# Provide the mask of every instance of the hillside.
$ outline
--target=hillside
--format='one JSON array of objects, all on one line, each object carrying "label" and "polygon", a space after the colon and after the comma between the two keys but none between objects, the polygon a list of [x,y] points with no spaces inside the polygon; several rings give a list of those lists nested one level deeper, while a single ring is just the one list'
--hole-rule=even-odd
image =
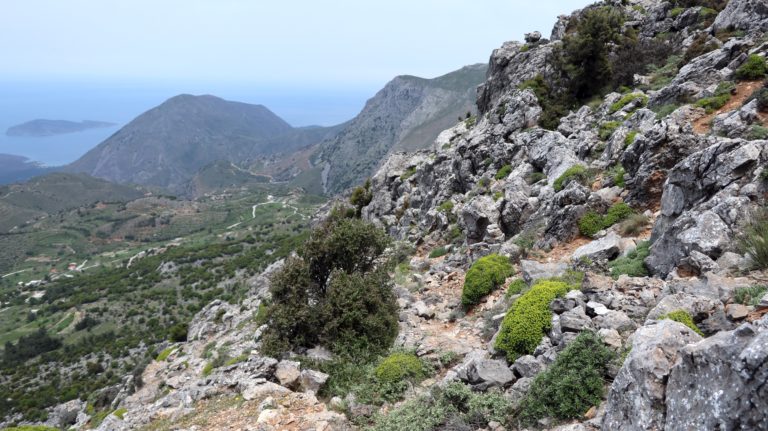
[{"label": "hillside", "polygon": [[182,192],[186,187],[187,183],[198,170],[214,162],[222,160],[239,163],[278,153],[289,153],[327,137],[327,133],[334,129],[316,128],[294,128],[263,106],[228,101],[212,96],[181,95],[172,98],[139,116],[102,143],[66,168],[69,172],[84,172],[90,175],[120,183],[132,183],[165,187],[175,192]]},{"label": "hillside", "polygon": [[[768,160],[768,11],[763,0],[630,0],[597,3],[559,18],[549,39],[530,32],[524,42],[507,42],[491,54],[487,77],[478,91],[476,115],[456,121],[424,149],[389,153],[371,178],[329,204],[295,191],[270,194],[255,202],[246,195],[226,193],[205,197],[240,217],[201,236],[149,250],[114,268],[30,287],[4,280],[0,324],[9,342],[3,352],[0,406],[6,425],[28,422],[56,427],[105,431],[197,429],[436,431],[566,430],[768,430]],[[253,172],[219,162],[202,171],[201,183],[249,184]],[[397,85],[423,85],[409,77]]]},{"label": "hillside", "polygon": [[36,176],[42,175],[55,169],[54,168],[44,167],[39,164],[29,160],[26,157],[6,154],[0,154],[0,184],[6,184],[23,181]]},{"label": "hillside", "polygon": [[47,175],[36,177],[24,183],[0,186],[0,233],[5,233],[34,219],[55,214],[62,211],[84,206],[88,206],[97,202],[127,202],[140,197],[144,194],[135,188],[112,183],[82,174],[51,173]]},{"label": "hillside", "polygon": [[322,179],[326,193],[334,194],[342,191],[372,175],[383,159],[392,151],[410,151],[428,148],[440,132],[455,123],[458,117],[464,117],[467,112],[474,111],[475,88],[485,80],[486,65],[472,65],[433,79],[427,79],[410,76],[400,76],[395,78],[367,102],[360,114],[350,121],[337,136],[322,143],[318,153],[319,165],[325,164]]}]

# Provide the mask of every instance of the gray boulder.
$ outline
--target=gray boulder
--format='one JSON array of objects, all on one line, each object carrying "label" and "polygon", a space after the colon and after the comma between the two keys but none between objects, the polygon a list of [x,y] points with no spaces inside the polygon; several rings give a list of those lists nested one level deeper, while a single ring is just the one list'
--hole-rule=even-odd
[{"label": "gray boulder", "polygon": [[730,0],[727,6],[717,17],[712,27],[714,31],[734,29],[742,30],[751,32],[762,31],[768,31],[768,4],[763,0]]},{"label": "gray boulder", "polygon": [[491,387],[496,387],[503,388],[515,382],[515,376],[504,360],[500,360],[473,358],[460,369],[457,375],[459,379],[468,383],[478,390],[485,390]]},{"label": "gray boulder", "polygon": [[281,385],[288,388],[293,389],[298,385],[301,374],[301,365],[299,362],[286,360],[282,360],[277,365],[275,371],[275,376]]},{"label": "gray boulder", "polygon": [[768,379],[768,331],[765,318],[760,324],[745,324],[733,331],[719,333],[698,343],[684,347],[679,353],[678,362],[671,372],[666,389],[666,419],[665,430],[673,431],[695,429],[751,430],[768,429],[768,388],[765,384]]},{"label": "gray boulder", "polygon": [[565,312],[559,316],[561,329],[565,332],[579,332],[593,328],[592,322],[585,312],[583,308],[579,306]]},{"label": "gray boulder", "polygon": [[541,263],[530,260],[521,260],[520,265],[523,278],[529,284],[539,279],[562,276],[568,269],[568,264],[560,262]]},{"label": "gray boulder", "polygon": [[607,399],[605,415],[601,430],[608,431],[616,430],[641,431],[664,428],[666,391],[666,381],[684,346],[699,341],[701,337],[684,325],[670,320],[665,320],[655,324],[642,327],[631,337],[632,349],[611,386]]},{"label": "gray boulder", "polygon": [[324,384],[325,384],[329,377],[329,375],[318,371],[312,370],[302,370],[301,374],[299,379],[301,388],[306,392],[317,393]]},{"label": "gray boulder", "polygon": [[621,237],[614,232],[610,232],[605,236],[597,240],[593,241],[578,248],[573,252],[572,259],[576,261],[582,258],[588,258],[594,261],[603,261],[612,260],[620,254],[621,250]]}]

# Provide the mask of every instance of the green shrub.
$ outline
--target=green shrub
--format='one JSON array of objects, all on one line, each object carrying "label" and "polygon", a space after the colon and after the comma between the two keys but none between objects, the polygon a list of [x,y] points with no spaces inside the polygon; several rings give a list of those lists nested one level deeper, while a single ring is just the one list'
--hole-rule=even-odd
[{"label": "green shrub", "polygon": [[763,79],[768,72],[768,66],[765,58],[757,54],[753,54],[748,57],[745,63],[736,70],[735,75],[736,79],[741,80],[754,80]]},{"label": "green shrub", "polygon": [[701,336],[704,337],[704,334],[697,326],[688,312],[684,310],[677,310],[664,315],[660,316],[658,320],[662,320],[667,319],[682,323]]},{"label": "green shrub", "polygon": [[449,384],[444,388],[434,387],[430,393],[410,400],[384,414],[377,414],[374,418],[374,423],[371,429],[375,431],[404,431],[466,430],[486,428],[491,420],[505,425],[512,411],[511,403],[498,390],[492,390],[485,392],[474,392],[469,386],[455,382]]},{"label": "green shrub", "polygon": [[485,296],[504,283],[507,277],[511,276],[513,272],[512,266],[508,258],[496,254],[492,254],[484,257],[477,260],[466,273],[461,299],[463,307],[468,308],[478,303]]},{"label": "green shrub", "polygon": [[629,132],[626,136],[624,140],[624,148],[626,148],[633,144],[639,132],[634,130]]},{"label": "green shrub", "polygon": [[495,343],[495,348],[506,354],[508,360],[512,362],[521,356],[532,353],[541,341],[545,331],[550,329],[552,316],[549,306],[552,300],[565,294],[570,288],[569,284],[563,281],[541,280],[535,284],[513,304],[503,320],[500,331]]},{"label": "green shrub", "polygon": [[169,347],[165,349],[157,356],[156,360],[159,361],[163,361],[167,359],[170,355],[172,353],[176,350],[176,347]]},{"label": "green shrub", "polygon": [[412,177],[416,173],[417,169],[415,166],[414,166],[407,168],[406,170],[400,177],[401,180],[405,181]]},{"label": "green shrub", "polygon": [[500,180],[505,178],[509,176],[509,175],[512,171],[512,169],[511,165],[507,164],[503,166],[496,172],[495,179]]},{"label": "green shrub", "polygon": [[609,107],[609,113],[613,113],[617,112],[622,109],[629,104],[639,100],[642,107],[646,106],[648,102],[648,98],[645,94],[639,93],[631,93],[625,95],[620,99]]},{"label": "green shrub", "polygon": [[705,109],[707,113],[711,113],[725,106],[731,98],[736,87],[734,83],[726,81],[718,85],[714,95],[697,101],[696,106],[700,107]]},{"label": "green shrub", "polygon": [[122,420],[124,417],[125,413],[127,413],[127,409],[125,408],[120,408],[116,410],[112,413],[112,414]]},{"label": "green shrub", "polygon": [[615,358],[616,354],[606,347],[598,335],[590,331],[586,331],[579,334],[556,358],[554,363],[545,371],[536,376],[520,405],[518,418],[524,426],[535,426],[540,419],[551,418],[562,420],[581,418],[590,407],[599,405],[604,395],[605,380],[610,362]]},{"label": "green shrub", "polygon": [[371,183],[369,178],[362,186],[355,188],[350,196],[349,201],[356,209],[356,214],[359,218],[363,208],[368,205],[372,201],[373,195],[371,189]]},{"label": "green shrub", "polygon": [[765,294],[768,293],[768,286],[756,285],[757,286],[744,287],[736,289],[734,295],[734,302],[745,305],[756,306],[760,303],[760,301]]},{"label": "green shrub", "polygon": [[420,359],[414,355],[409,353],[393,353],[386,358],[376,367],[375,374],[376,378],[380,381],[389,383],[398,382],[410,378],[418,378],[424,376],[423,365]]},{"label": "green shrub", "polygon": [[693,59],[720,48],[716,41],[710,40],[708,33],[702,32],[695,38],[693,42],[686,51],[683,57],[682,63],[685,64],[690,63]]},{"label": "green shrub", "polygon": [[683,13],[686,9],[681,7],[677,7],[675,8],[674,8],[669,11],[669,15],[671,18],[675,18]]},{"label": "green shrub", "polygon": [[503,198],[504,196],[504,192],[500,191],[498,191],[493,194],[494,201],[497,201]]},{"label": "green shrub", "polygon": [[674,104],[667,104],[663,105],[653,108],[657,115],[656,114],[657,119],[662,119],[668,116],[678,109],[680,105]]},{"label": "green shrub", "polygon": [[561,118],[567,114],[570,106],[569,101],[561,95],[555,93],[549,85],[545,81],[542,75],[538,75],[533,79],[525,81],[518,87],[522,90],[527,89],[531,89],[537,97],[539,106],[543,109],[539,119],[539,125],[543,128],[550,130],[555,130],[558,126]]},{"label": "green shrub", "polygon": [[213,363],[211,362],[207,362],[209,363],[206,363],[202,371],[202,376],[205,377],[209,376],[215,368]]},{"label": "green shrub", "polygon": [[739,239],[739,247],[742,252],[748,254],[752,261],[753,266],[758,269],[763,269],[768,268],[768,211],[761,209],[753,214],[745,226],[743,231]]},{"label": "green shrub", "polygon": [[464,123],[466,128],[469,129],[475,126],[477,122],[477,118],[476,116],[472,116],[468,118],[464,121]]},{"label": "green shrub", "polygon": [[624,179],[626,172],[624,168],[621,164],[617,164],[607,173],[611,178],[616,186],[623,188],[625,187],[625,179]]},{"label": "green shrub", "polygon": [[606,229],[625,219],[635,212],[633,209],[623,202],[618,202],[611,206],[607,211],[606,215],[602,216],[593,211],[589,211],[580,218],[578,224],[580,232],[586,236],[592,236],[601,230]]},{"label": "green shrub", "polygon": [[244,353],[242,354],[237,356],[233,358],[231,358],[224,362],[223,366],[229,366],[244,362],[248,360],[249,356],[248,354]]},{"label": "green shrub", "polygon": [[592,176],[590,171],[582,165],[574,165],[569,168],[554,181],[553,186],[554,190],[558,192],[564,189],[570,182],[575,181],[587,186],[590,181]]},{"label": "green shrub", "polygon": [[454,203],[449,200],[444,202],[437,207],[437,210],[440,212],[447,213],[445,214],[450,213],[452,212],[454,207]]},{"label": "green shrub", "polygon": [[433,258],[432,259],[441,257],[447,254],[448,250],[444,247],[439,247],[432,250],[429,255],[429,258]]},{"label": "green shrub", "polygon": [[505,294],[505,298],[508,299],[513,295],[519,294],[523,292],[528,286],[526,282],[522,278],[517,278],[510,283]]},{"label": "green shrub", "polygon": [[620,257],[609,263],[609,267],[613,278],[618,278],[620,275],[625,274],[631,277],[639,277],[648,276],[649,273],[644,264],[644,259],[650,255],[650,242],[646,241],[638,243],[636,249],[631,252],[626,256]]},{"label": "green shrub", "polygon": [[169,340],[174,343],[187,341],[188,325],[187,323],[181,323],[174,325],[170,328],[169,333]]},{"label": "green shrub", "polygon": [[594,235],[598,232],[603,229],[603,216],[594,211],[591,210],[586,213],[579,219],[578,224],[579,230],[582,235],[590,237]]},{"label": "green shrub", "polygon": [[543,180],[546,180],[547,176],[542,172],[533,172],[527,176],[526,179],[526,183],[530,185],[535,184]]},{"label": "green shrub", "polygon": [[609,139],[620,125],[620,123],[616,121],[609,121],[601,124],[599,130],[598,135],[601,140],[605,141]]}]

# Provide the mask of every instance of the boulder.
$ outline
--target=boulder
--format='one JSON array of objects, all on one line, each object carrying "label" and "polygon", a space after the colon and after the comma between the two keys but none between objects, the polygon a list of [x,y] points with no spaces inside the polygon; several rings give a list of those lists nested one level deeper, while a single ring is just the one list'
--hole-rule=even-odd
[{"label": "boulder", "polygon": [[512,366],[512,369],[517,378],[530,378],[534,377],[544,369],[544,365],[533,356],[531,355],[524,355],[517,359]]},{"label": "boulder", "polygon": [[607,314],[610,310],[603,304],[593,301],[589,301],[586,305],[586,314],[591,317],[600,316]]},{"label": "boulder", "polygon": [[572,260],[576,261],[583,258],[588,258],[594,261],[605,261],[612,260],[620,254],[621,250],[621,238],[615,232],[610,232],[605,236],[597,240],[593,241],[578,248],[572,253]]},{"label": "boulder", "polygon": [[312,370],[302,370],[301,374],[299,379],[302,390],[306,392],[317,393],[324,384],[325,384],[329,377],[329,375],[318,371]]},{"label": "boulder", "polygon": [[660,300],[656,306],[650,311],[646,319],[646,323],[656,320],[660,317],[674,311],[683,310],[689,313],[696,322],[704,320],[717,311],[723,309],[722,303],[718,300],[701,296],[697,296],[687,293],[677,293],[675,294],[666,296]]},{"label": "boulder", "polygon": [[611,329],[620,332],[625,332],[633,330],[637,327],[637,324],[624,312],[617,310],[609,310],[608,312],[602,315],[598,315],[592,320],[595,326],[600,329]]},{"label": "boulder", "polygon": [[301,365],[299,362],[287,360],[282,360],[277,365],[275,372],[275,376],[281,385],[290,389],[295,389],[298,385],[301,374]]},{"label": "boulder", "polygon": [[459,379],[468,383],[478,390],[485,390],[491,387],[496,387],[503,388],[515,382],[515,376],[504,360],[472,358],[459,370],[457,375]]},{"label": "boulder", "polygon": [[520,265],[523,278],[526,282],[530,284],[537,280],[544,278],[563,276],[568,269],[568,264],[560,262],[542,263],[530,260],[521,260]]},{"label": "boulder", "polygon": [[760,324],[745,324],[734,330],[716,334],[698,343],[686,346],[678,352],[679,358],[676,365],[671,371],[666,388],[666,423],[664,429],[671,431],[695,429],[737,429],[750,430],[768,429],[768,387],[765,383],[768,378],[768,321],[764,319]]},{"label": "boulder", "polygon": [[559,316],[560,320],[560,326],[564,332],[579,332],[593,328],[592,321],[587,315],[582,307],[575,307],[565,312]]},{"label": "boulder", "polygon": [[713,25],[713,31],[730,30],[736,29],[751,32],[761,31],[765,32],[768,31],[768,4],[763,0],[730,0],[725,8],[717,17]]},{"label": "boulder", "polygon": [[747,317],[750,311],[750,308],[744,305],[740,304],[727,304],[725,312],[727,317],[731,320],[741,320]]},{"label": "boulder", "polygon": [[687,345],[701,340],[701,337],[683,324],[669,320],[666,320],[640,328],[631,338],[632,349],[623,364],[611,387],[607,398],[605,415],[602,425],[603,431],[620,430],[637,431],[664,428],[666,389],[665,385],[672,368],[680,354],[680,350]]}]

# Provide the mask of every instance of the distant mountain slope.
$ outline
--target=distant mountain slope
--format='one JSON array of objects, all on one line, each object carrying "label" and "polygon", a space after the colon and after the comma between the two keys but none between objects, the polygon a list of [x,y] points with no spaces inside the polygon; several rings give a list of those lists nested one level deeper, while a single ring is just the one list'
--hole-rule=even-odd
[{"label": "distant mountain slope", "polygon": [[465,67],[435,79],[427,79],[410,76],[399,76],[391,81],[368,102],[360,114],[348,123],[344,129],[335,137],[322,143],[319,158],[326,163],[326,174],[323,181],[326,192],[330,194],[337,193],[359,182],[373,172],[387,154],[393,151],[412,151],[430,146],[440,132],[454,125],[459,117],[475,109],[474,104],[477,86],[484,82],[487,69],[485,63]]},{"label": "distant mountain slope", "polygon": [[133,183],[166,187],[175,192],[183,191],[189,181],[198,170],[216,161],[223,160],[241,163],[246,160],[277,153],[292,152],[304,146],[318,142],[327,136],[327,129],[318,127],[296,129],[263,106],[228,101],[212,96],[181,95],[172,98],[141,115],[68,167],[67,171],[88,173],[94,176],[122,183]]},{"label": "distant mountain slope", "polygon": [[52,171],[57,168],[45,167],[22,156],[5,154],[0,154],[0,184],[7,184],[26,180],[35,176],[42,175]]},{"label": "distant mountain slope", "polygon": [[6,232],[16,226],[20,225],[33,218],[56,213],[63,210],[71,209],[97,202],[126,202],[140,197],[144,194],[135,188],[116,184],[82,174],[55,173],[47,175],[36,177],[25,183],[4,186],[0,186],[0,233]]},{"label": "distant mountain slope", "polygon": [[115,126],[113,123],[98,121],[85,120],[77,122],[62,120],[36,119],[8,128],[6,132],[6,136],[27,137],[42,137],[70,133],[74,133],[91,129]]}]

